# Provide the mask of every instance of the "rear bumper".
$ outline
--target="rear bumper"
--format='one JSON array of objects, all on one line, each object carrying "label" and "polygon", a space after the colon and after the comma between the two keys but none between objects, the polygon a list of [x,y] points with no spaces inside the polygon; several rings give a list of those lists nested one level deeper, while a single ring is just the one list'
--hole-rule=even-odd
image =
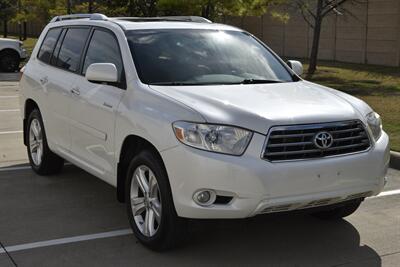
[{"label": "rear bumper", "polygon": [[[294,210],[317,206],[334,204],[354,198],[358,198],[377,194],[382,191],[390,157],[389,142],[388,136],[384,133],[369,151],[357,154],[320,159],[301,161],[271,163],[260,158],[261,152],[265,138],[263,135],[255,134],[245,154],[240,157],[224,155],[197,150],[183,145],[170,149],[161,153],[166,166],[170,181],[175,207],[179,216],[190,218],[243,218],[257,215],[261,213]],[[230,203],[222,205],[216,204],[206,207],[199,206],[192,199],[193,193],[200,189],[210,189],[215,191],[217,195],[234,197]]]}]

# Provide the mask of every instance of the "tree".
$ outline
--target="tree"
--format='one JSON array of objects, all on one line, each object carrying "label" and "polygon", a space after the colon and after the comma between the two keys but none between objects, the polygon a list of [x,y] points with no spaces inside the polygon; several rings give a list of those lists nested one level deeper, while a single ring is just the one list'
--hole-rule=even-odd
[{"label": "tree", "polygon": [[52,10],[57,7],[55,5],[60,5],[62,0],[19,0],[18,10],[12,20],[12,22],[19,23],[26,21],[32,21],[37,22],[41,24],[46,24],[52,16]]},{"label": "tree", "polygon": [[66,2],[67,14],[71,14],[72,12],[72,7],[71,0],[66,0]]},{"label": "tree", "polygon": [[217,20],[222,17],[228,15],[236,16],[255,15],[263,15],[271,5],[282,2],[284,0],[237,0],[233,1],[231,0],[191,0],[190,3],[186,0],[158,0],[158,10],[165,15],[195,15],[204,17],[213,20]]},{"label": "tree", "polygon": [[304,19],[309,25],[313,30],[313,37],[312,48],[310,58],[310,62],[308,72],[309,77],[314,74],[317,68],[317,64],[321,31],[322,23],[325,18],[330,14],[336,14],[341,15],[347,13],[353,15],[344,6],[345,3],[361,3],[361,0],[295,0],[290,2],[296,9],[300,11]]},{"label": "tree", "polygon": [[16,4],[14,0],[0,0],[0,17],[3,23],[3,36],[6,38],[8,34],[8,24],[9,20],[13,17],[16,12],[17,9]]},{"label": "tree", "polygon": [[93,13],[93,0],[89,0],[88,3],[88,13]]}]

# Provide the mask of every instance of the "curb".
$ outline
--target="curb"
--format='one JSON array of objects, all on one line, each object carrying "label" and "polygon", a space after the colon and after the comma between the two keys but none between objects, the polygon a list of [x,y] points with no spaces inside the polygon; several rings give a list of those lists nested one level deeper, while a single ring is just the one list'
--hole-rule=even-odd
[{"label": "curb", "polygon": [[400,154],[399,152],[391,151],[390,154],[390,167],[395,169],[400,170]]}]

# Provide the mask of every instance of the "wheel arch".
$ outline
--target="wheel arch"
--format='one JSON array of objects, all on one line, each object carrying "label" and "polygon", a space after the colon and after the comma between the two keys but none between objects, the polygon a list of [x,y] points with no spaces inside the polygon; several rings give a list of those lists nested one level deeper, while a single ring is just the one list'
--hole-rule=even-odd
[{"label": "wheel arch", "polygon": [[16,49],[8,47],[5,48],[1,50],[0,49],[0,54],[5,53],[12,53],[16,55],[20,58],[20,54]]},{"label": "wheel arch", "polygon": [[136,135],[128,135],[124,140],[121,147],[119,155],[119,160],[117,166],[117,198],[119,202],[125,202],[125,185],[126,173],[128,169],[131,159],[141,151],[145,149],[151,150],[158,156],[162,163],[165,170],[164,160],[163,162],[161,155],[158,150],[151,142],[144,138],[140,136]]},{"label": "wheel arch", "polygon": [[23,115],[24,113],[23,122],[23,140],[25,145],[27,145],[27,120],[29,116],[34,109],[38,109],[40,113],[40,110],[38,104],[32,99],[28,98],[30,99],[26,99],[24,106],[24,110]]}]

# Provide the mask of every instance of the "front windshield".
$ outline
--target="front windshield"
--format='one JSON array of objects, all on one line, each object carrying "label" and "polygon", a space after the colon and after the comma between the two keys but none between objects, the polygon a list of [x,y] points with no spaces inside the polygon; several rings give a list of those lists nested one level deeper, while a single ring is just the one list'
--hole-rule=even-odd
[{"label": "front windshield", "polygon": [[159,29],[155,30],[133,30],[126,33],[131,52],[141,81],[146,84],[161,85],[201,85],[224,84],[257,83],[289,82],[293,81],[293,77],[283,65],[258,41],[244,32],[233,31],[180,29]]}]

